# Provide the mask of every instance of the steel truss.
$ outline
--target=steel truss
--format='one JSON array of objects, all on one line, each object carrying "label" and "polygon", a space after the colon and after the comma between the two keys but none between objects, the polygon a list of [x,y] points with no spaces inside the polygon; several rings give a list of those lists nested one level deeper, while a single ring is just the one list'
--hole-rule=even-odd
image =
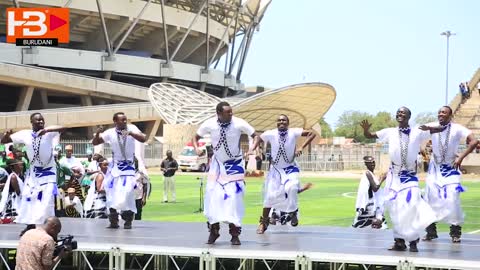
[{"label": "steel truss", "polygon": [[[112,247],[108,249],[101,248],[97,250],[93,248],[83,249],[74,251],[71,262],[60,262],[52,269],[61,269],[63,265],[77,269],[107,269],[111,270],[150,269],[188,270],[192,269],[207,270],[228,270],[232,269],[243,270],[273,270],[277,269],[296,270],[315,270],[319,269],[338,270],[359,269],[363,270],[384,269],[409,270],[422,269],[426,270],[449,269],[478,269],[478,266],[464,267],[449,265],[431,267],[406,260],[380,259],[366,263],[363,259],[356,262],[346,254],[333,260],[318,260],[308,254],[292,252],[286,255],[281,253],[276,256],[272,253],[267,252],[263,254],[256,252],[237,252],[230,250],[211,250],[191,249],[168,247],[151,248]],[[8,260],[8,251],[16,247],[12,247],[8,249],[0,249],[1,269],[13,269]],[[98,255],[103,256],[99,261]],[[108,265],[103,264],[108,260]]]}]

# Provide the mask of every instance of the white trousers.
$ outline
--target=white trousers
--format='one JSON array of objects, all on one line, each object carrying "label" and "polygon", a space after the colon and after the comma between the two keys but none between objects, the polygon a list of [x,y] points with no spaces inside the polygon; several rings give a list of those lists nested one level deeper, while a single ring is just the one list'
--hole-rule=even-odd
[{"label": "white trousers", "polygon": [[174,176],[168,177],[164,176],[164,185],[163,200],[164,202],[168,201],[168,194],[170,191],[172,200],[174,202],[176,201],[176,197],[175,182]]}]

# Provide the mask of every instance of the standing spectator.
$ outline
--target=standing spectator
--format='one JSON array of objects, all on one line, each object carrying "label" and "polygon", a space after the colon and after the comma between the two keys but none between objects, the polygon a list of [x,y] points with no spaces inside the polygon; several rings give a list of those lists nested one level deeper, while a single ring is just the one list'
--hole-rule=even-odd
[{"label": "standing spectator", "polygon": [[135,215],[135,220],[141,220],[142,216],[142,208],[146,205],[147,193],[148,189],[149,181],[148,175],[143,171],[137,169],[136,176],[137,184],[137,188],[135,189],[136,195],[136,201],[137,212]]},{"label": "standing spectator", "polygon": [[174,175],[177,169],[178,169],[178,165],[175,159],[173,159],[171,150],[167,150],[166,154],[167,158],[161,162],[161,169],[163,173],[164,177],[164,186],[163,201],[164,203],[168,202],[168,191],[172,192],[171,193],[172,198],[171,202],[176,202],[175,185]]}]

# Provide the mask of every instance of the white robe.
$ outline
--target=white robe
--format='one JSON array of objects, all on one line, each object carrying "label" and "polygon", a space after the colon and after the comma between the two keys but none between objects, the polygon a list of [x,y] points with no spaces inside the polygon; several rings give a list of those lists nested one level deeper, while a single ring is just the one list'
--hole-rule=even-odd
[{"label": "white robe", "polygon": [[[426,227],[437,220],[435,213],[427,203],[423,200],[418,184],[418,179],[416,176],[416,158],[421,144],[430,137],[429,131],[422,131],[417,127],[412,127],[409,137],[406,168],[400,168],[401,160],[400,137],[398,128],[389,128],[381,130],[376,133],[380,141],[389,142],[389,153],[392,164],[387,175],[385,187],[385,206],[390,215],[393,226],[394,237],[406,240],[408,242],[417,240],[423,234]],[[402,133],[402,138],[406,138],[406,135]]]},{"label": "white robe", "polygon": [[[356,215],[353,222],[352,226],[358,228],[369,227],[372,223],[374,219],[383,220],[383,211],[384,213],[383,204],[383,188],[379,188],[375,193],[370,187],[370,183],[367,176],[367,173],[370,173],[374,181],[378,186],[379,182],[377,176],[372,173],[368,172],[364,172],[362,175],[357,192],[356,204],[355,205]],[[382,222],[382,229],[388,228],[385,222]]]},{"label": "white robe", "polygon": [[[101,136],[106,144],[107,143],[112,147],[113,158],[109,165],[109,169],[103,183],[106,194],[107,202],[107,207],[115,209],[118,211],[131,211],[135,213],[137,212],[135,201],[135,192],[136,184],[134,162],[136,140],[131,136],[127,136],[125,142],[125,153],[122,153],[117,133],[114,127],[104,132]],[[127,126],[128,130],[138,133],[141,131],[134,125],[128,124]],[[122,139],[121,134],[119,139]]]},{"label": "white robe", "polygon": [[204,209],[204,213],[210,224],[221,222],[231,223],[240,228],[245,211],[243,200],[245,189],[244,177],[245,171],[245,167],[242,152],[240,148],[240,137],[243,132],[249,136],[253,135],[255,130],[245,121],[234,116],[230,125],[227,130],[226,139],[231,157],[223,145],[216,150],[214,146],[218,146],[221,138],[220,133],[220,127],[217,122],[217,118],[211,118],[202,123],[197,132],[198,135],[202,137],[210,133],[214,151],[207,179],[205,194]]},{"label": "white robe", "polygon": [[56,174],[56,164],[53,155],[53,149],[58,143],[60,134],[57,132],[51,132],[47,133],[41,137],[38,158],[34,160],[34,141],[36,137],[31,130],[22,130],[10,135],[13,143],[18,144],[22,143],[26,146],[28,159],[31,161],[30,169],[27,171],[22,192],[22,199],[16,222],[26,224],[43,224],[47,218],[55,215],[54,202],[54,196],[58,194]]},{"label": "white robe", "polygon": [[[299,128],[289,128],[286,132],[285,137],[281,137],[278,129],[274,129],[266,131],[260,136],[263,141],[271,145],[272,163],[267,174],[264,186],[264,207],[273,208],[278,211],[283,212],[290,213],[298,210],[298,192],[300,188],[300,181],[299,176],[300,170],[298,165],[295,161],[296,140],[303,134],[303,129]],[[284,138],[284,146],[285,155],[278,156],[280,151],[281,146],[280,139]]]},{"label": "white robe", "polygon": [[461,184],[461,172],[453,168],[452,165],[455,160],[459,145],[468,136],[472,133],[469,129],[460,125],[455,123],[450,123],[449,141],[445,155],[445,161],[441,160],[441,150],[439,145],[440,141],[444,145],[448,131],[446,128],[443,132],[432,134],[432,149],[433,155],[429,167],[426,184],[425,195],[426,200],[436,213],[439,221],[453,225],[462,225],[464,222],[465,215],[461,207],[460,194],[465,191]]}]

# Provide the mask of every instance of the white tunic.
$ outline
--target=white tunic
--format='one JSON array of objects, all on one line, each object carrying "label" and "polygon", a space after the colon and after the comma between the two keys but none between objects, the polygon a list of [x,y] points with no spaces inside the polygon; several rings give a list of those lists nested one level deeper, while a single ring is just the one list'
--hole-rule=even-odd
[{"label": "white tunic", "polygon": [[[263,141],[271,144],[272,162],[264,186],[264,207],[273,208],[282,212],[295,212],[298,208],[298,191],[300,187],[299,174],[299,169],[295,161],[295,152],[297,139],[302,135],[303,129],[299,128],[290,128],[284,137],[280,136],[278,129],[269,130],[265,132],[260,136]],[[281,141],[283,139],[283,146]]]},{"label": "white tunic", "polygon": [[[385,205],[390,215],[393,226],[394,237],[410,241],[414,241],[418,239],[424,231],[427,226],[436,221],[437,217],[429,205],[422,199],[418,184],[418,179],[416,176],[416,170],[415,161],[420,148],[421,143],[430,137],[430,132],[421,130],[417,127],[412,128],[409,136],[403,133],[400,134],[398,128],[390,128],[384,129],[376,133],[380,140],[389,143],[389,155],[392,162],[386,181],[385,190]],[[406,160],[406,168],[401,167],[401,158],[400,137],[404,143],[408,143],[408,152]]]},{"label": "white tunic", "polygon": [[56,165],[53,156],[54,147],[58,144],[60,134],[57,132],[49,132],[38,138],[32,130],[22,130],[10,135],[14,144],[24,144],[26,147],[27,156],[30,162],[30,168],[25,178],[25,184],[22,193],[22,199],[17,220],[18,223],[33,224],[42,224],[49,217],[55,215],[54,208],[54,196],[58,193],[56,181]]},{"label": "white tunic", "polygon": [[[230,160],[234,158],[242,158],[242,151],[240,147],[240,138],[242,133],[250,136],[255,133],[255,129],[244,120],[236,117],[232,117],[231,123],[227,130],[226,137],[226,141],[228,145],[228,151],[223,146],[223,145],[217,149],[214,149],[214,153],[215,157],[218,161],[223,162]],[[210,133],[211,137],[212,146],[217,146],[221,137],[221,130],[220,126],[217,122],[217,118],[215,117],[207,120],[201,124],[197,132],[199,136],[203,137]]]},{"label": "white tunic", "polygon": [[[253,135],[256,130],[241,118],[232,117],[230,125],[222,131],[222,129],[217,121],[217,118],[211,118],[202,123],[197,131],[198,136],[211,135],[212,145],[214,148],[214,153],[208,174],[208,180],[205,192],[204,213],[210,224],[221,222],[233,223],[236,226],[241,226],[241,222],[244,215],[244,207],[243,198],[245,189],[244,178],[245,171],[243,157],[240,145],[240,138],[242,133],[247,134],[249,136]],[[225,147],[225,141],[228,147]]]},{"label": "white tunic", "polygon": [[[125,137],[120,134],[119,135],[114,127],[105,131],[101,136],[105,143],[107,143],[111,146],[113,159],[109,166],[109,170],[103,182],[104,187],[107,199],[107,208],[113,208],[119,211],[131,211],[136,213],[135,196],[134,190],[136,187],[134,162],[135,146],[135,139],[131,136],[127,136]],[[136,133],[140,133],[140,130],[134,125],[128,123],[127,129]]]}]

